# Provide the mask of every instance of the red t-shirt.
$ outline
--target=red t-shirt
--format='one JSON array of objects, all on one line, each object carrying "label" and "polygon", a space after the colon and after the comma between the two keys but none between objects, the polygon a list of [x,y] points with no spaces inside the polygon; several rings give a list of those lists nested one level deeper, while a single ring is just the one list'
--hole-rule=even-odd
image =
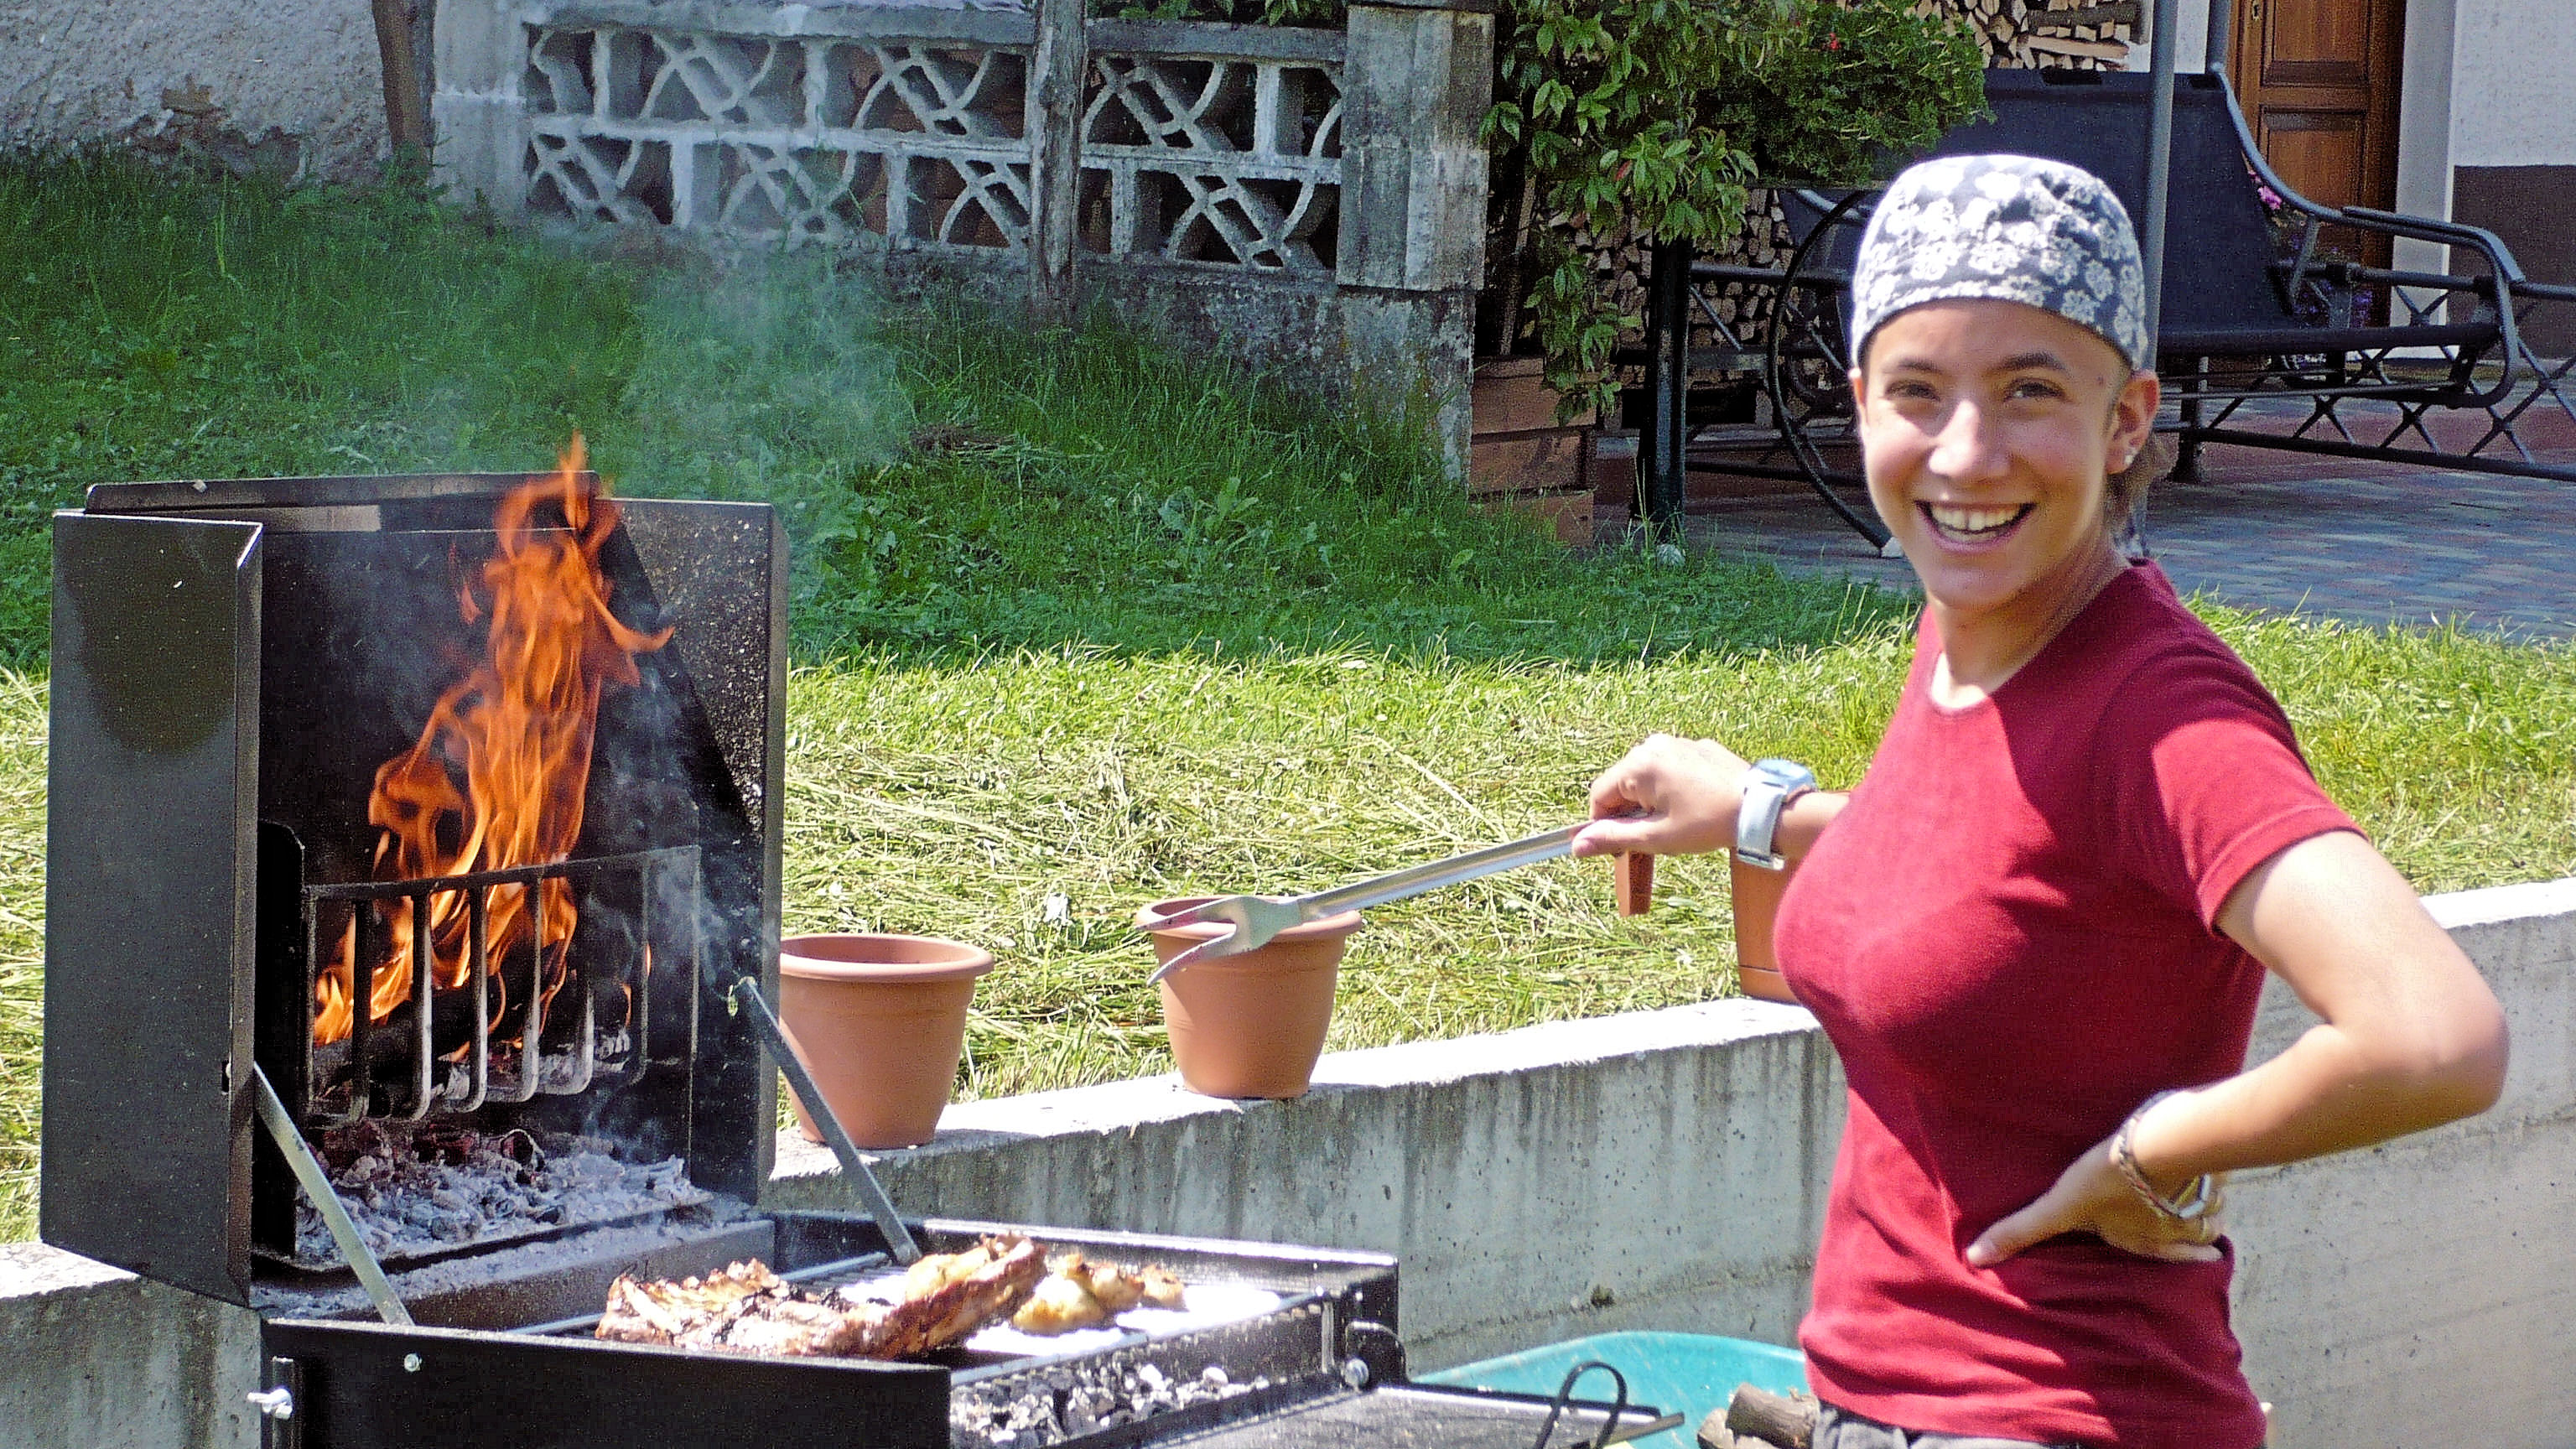
[{"label": "red t-shirt", "polygon": [[2264,968],[2210,925],[2231,890],[2254,868],[2296,841],[2354,826],[2312,780],[2283,712],[2248,667],[2180,604],[2161,570],[2144,564],[2119,575],[2052,643],[1981,704],[1948,711],[1927,696],[1940,640],[1926,613],[1908,683],[1867,775],[1796,875],[1782,904],[1775,941],[1786,978],[1840,1051],[1850,1096],[1802,1342],[1815,1392],[1841,1409],[1916,1431],[2104,1445],[2252,1449],[2266,1433],[2228,1322],[2231,1260],[2174,1266],[2123,1253],[2088,1235],[2061,1236],[1982,1271],[1961,1256],[1982,1230],[2031,1201],[2154,1091],[2212,1081],[2241,1071]]}]

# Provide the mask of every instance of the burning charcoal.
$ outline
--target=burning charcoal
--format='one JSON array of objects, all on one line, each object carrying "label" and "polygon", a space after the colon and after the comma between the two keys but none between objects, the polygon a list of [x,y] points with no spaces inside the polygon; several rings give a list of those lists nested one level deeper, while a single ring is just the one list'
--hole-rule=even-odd
[{"label": "burning charcoal", "polygon": [[1212,1387],[1225,1387],[1228,1382],[1228,1375],[1221,1365],[1211,1364],[1203,1368],[1200,1378],[1201,1382]]},{"label": "burning charcoal", "polygon": [[1148,1391],[1161,1391],[1169,1380],[1159,1367],[1149,1363],[1140,1367],[1137,1372],[1137,1377]]}]

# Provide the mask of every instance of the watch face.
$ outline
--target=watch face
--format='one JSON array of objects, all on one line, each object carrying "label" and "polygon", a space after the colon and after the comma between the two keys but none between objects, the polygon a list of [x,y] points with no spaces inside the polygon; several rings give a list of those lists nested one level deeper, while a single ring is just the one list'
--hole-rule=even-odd
[{"label": "watch face", "polygon": [[1815,784],[1815,778],[1811,770],[1799,763],[1780,758],[1766,758],[1755,763],[1751,768],[1758,778],[1782,788],[1811,787]]}]

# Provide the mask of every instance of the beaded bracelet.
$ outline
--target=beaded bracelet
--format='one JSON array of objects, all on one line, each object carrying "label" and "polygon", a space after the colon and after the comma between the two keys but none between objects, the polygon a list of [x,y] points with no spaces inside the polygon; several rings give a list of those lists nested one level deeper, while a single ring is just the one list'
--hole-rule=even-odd
[{"label": "beaded bracelet", "polygon": [[2133,1128],[2141,1117],[2161,1101],[2179,1093],[2169,1090],[2154,1094],[2132,1112],[2114,1135],[2110,1154],[2116,1168],[2133,1192],[2154,1211],[2171,1222],[2188,1225],[2202,1222],[2218,1212],[2224,1202],[2216,1176],[2204,1173],[2193,1179],[2175,1198],[2163,1196],[2138,1168],[2132,1143]]}]

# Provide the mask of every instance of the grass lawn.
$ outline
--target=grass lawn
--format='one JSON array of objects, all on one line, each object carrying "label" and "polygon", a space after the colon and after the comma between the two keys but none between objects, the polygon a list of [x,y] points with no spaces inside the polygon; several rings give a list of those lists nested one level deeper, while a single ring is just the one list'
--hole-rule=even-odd
[{"label": "grass lawn", "polygon": [[[1143,948],[1124,926],[1138,903],[1191,890],[1310,888],[1572,819],[1589,776],[1647,730],[1687,731],[1812,760],[1829,784],[1856,777],[1893,700],[1908,649],[1902,598],[1697,559],[1666,567],[1633,552],[1578,557],[1443,490],[1400,431],[1351,411],[1318,411],[1101,329],[1037,339],[994,332],[931,303],[894,303],[806,263],[725,277],[540,248],[386,195],[162,179],[112,165],[0,170],[0,653],[15,671],[0,689],[0,1240],[30,1232],[42,913],[44,517],[90,482],[127,478],[540,467],[576,426],[624,491],[776,500],[799,549],[787,863],[789,927],[914,929],[987,944],[1004,962],[979,995],[965,1090],[981,1095],[1101,1080],[1167,1066]],[[2286,700],[2328,785],[2428,891],[2576,872],[2576,651],[2307,624],[2212,614]],[[1554,864],[1378,911],[1352,946],[1333,1041],[1356,1046],[1704,999],[1732,989],[1722,867],[1670,864],[1653,917],[1615,918],[1602,865]]]}]

